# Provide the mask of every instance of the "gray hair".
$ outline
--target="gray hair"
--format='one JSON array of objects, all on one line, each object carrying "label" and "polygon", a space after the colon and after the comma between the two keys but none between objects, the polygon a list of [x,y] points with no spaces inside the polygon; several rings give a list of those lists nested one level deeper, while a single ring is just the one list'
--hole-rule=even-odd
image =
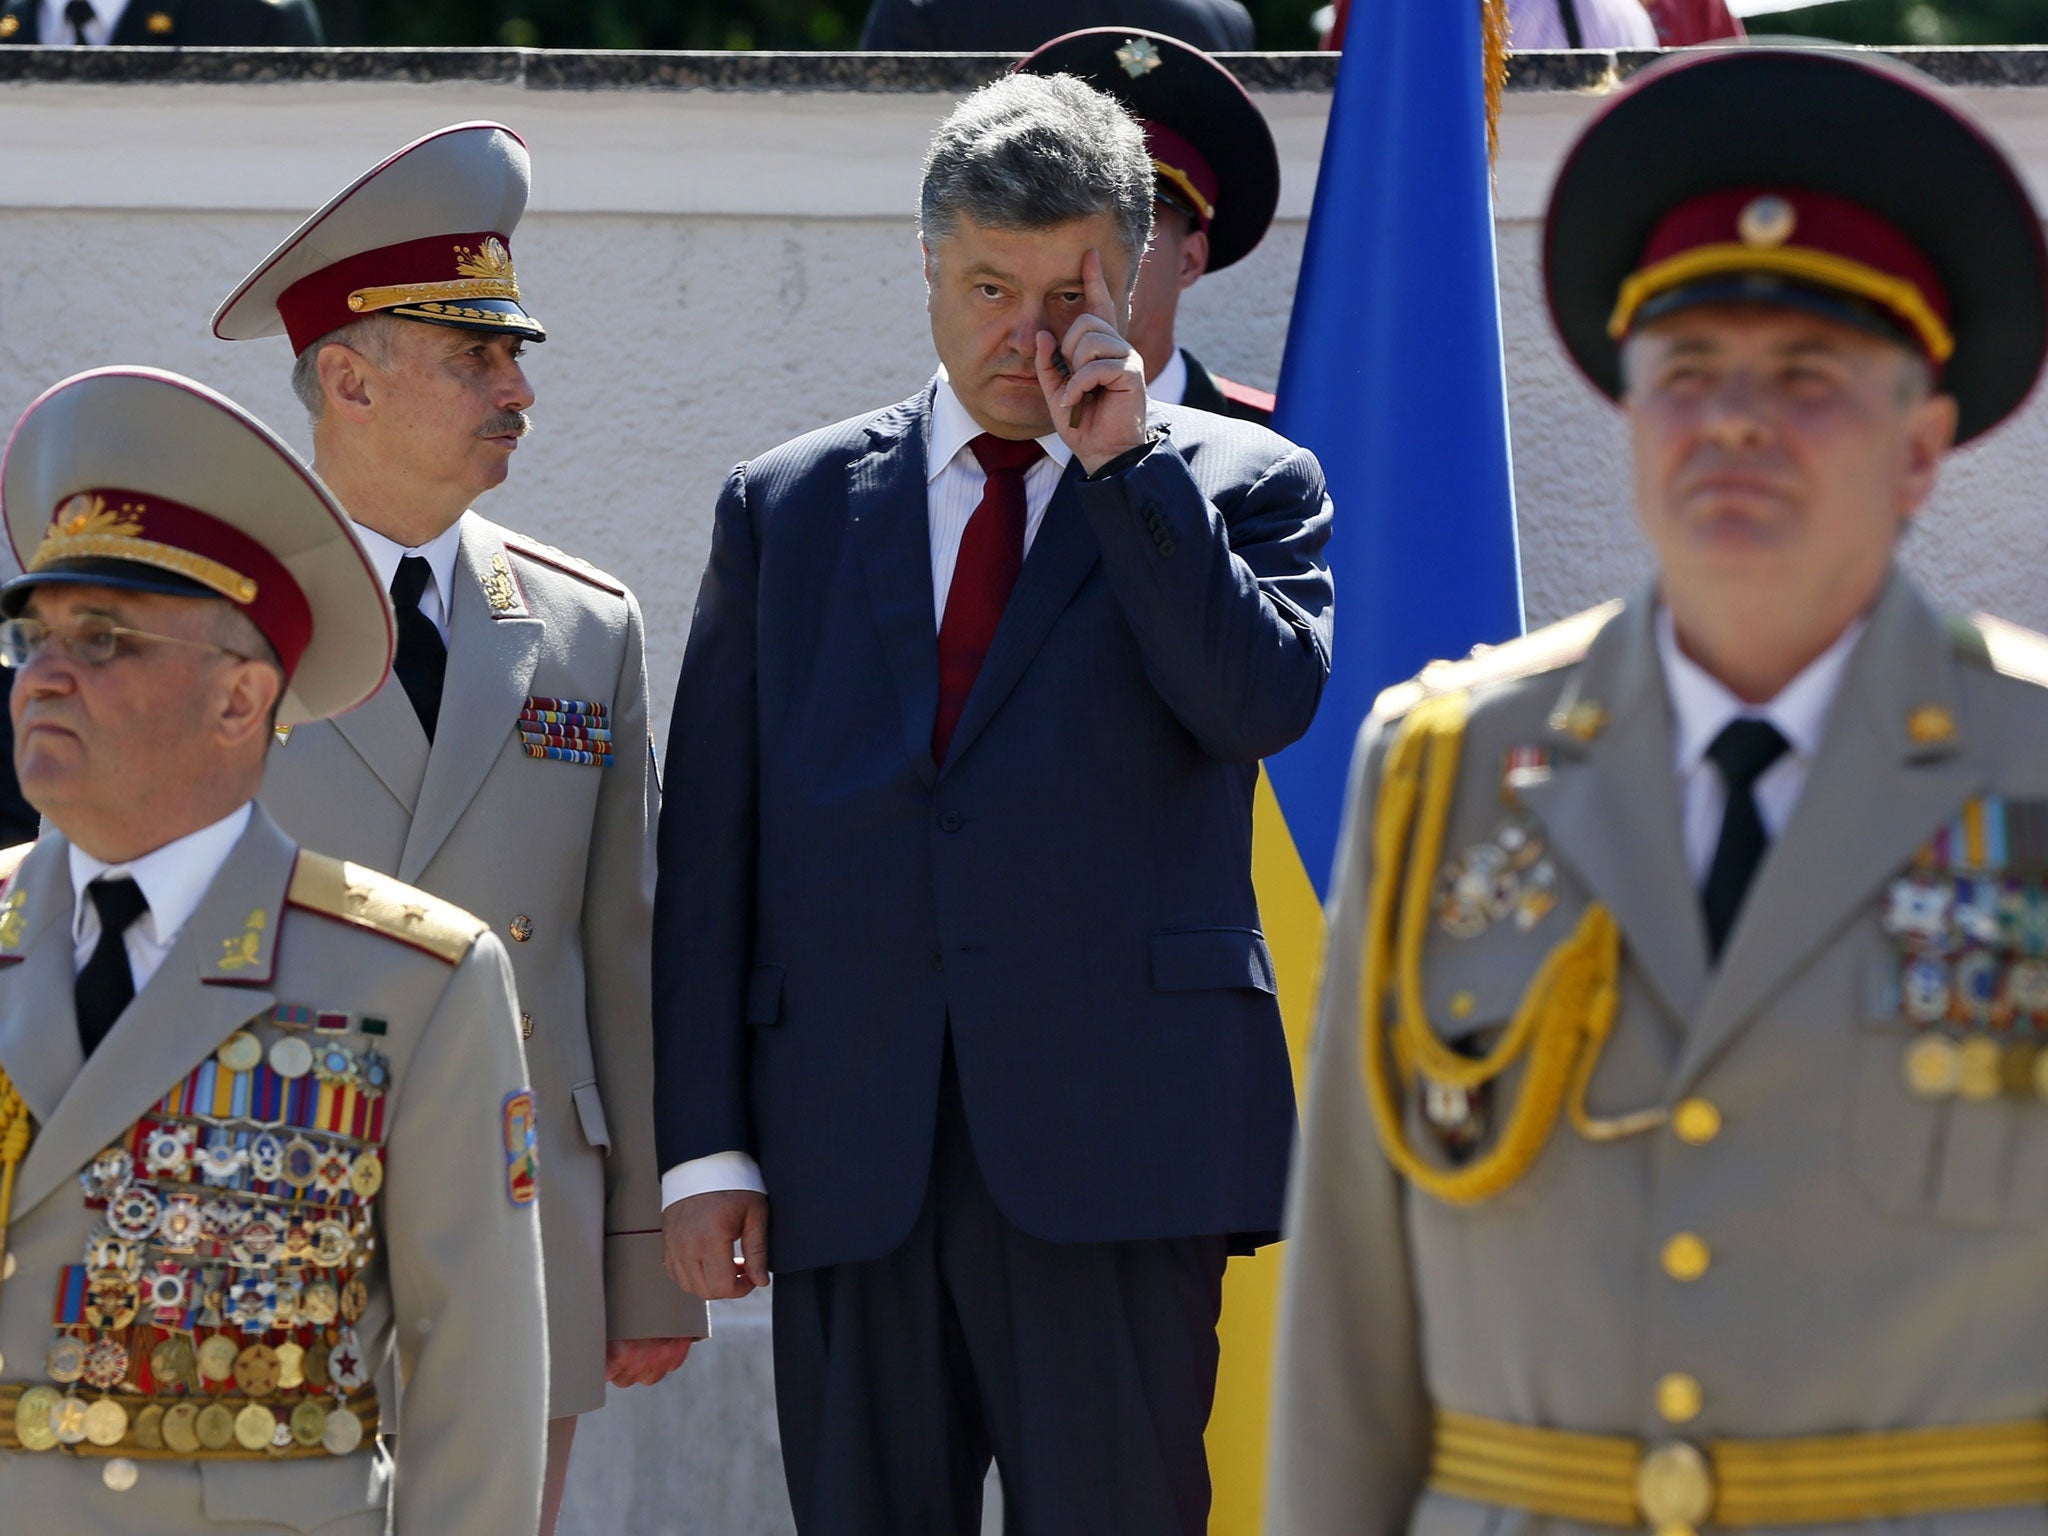
[{"label": "gray hair", "polygon": [[366,356],[379,367],[388,367],[393,359],[397,328],[403,322],[393,315],[372,313],[349,322],[310,343],[296,358],[291,377],[292,388],[307,412],[310,421],[317,424],[324,413],[325,396],[318,371],[318,357],[323,348],[332,344],[343,345]]},{"label": "gray hair", "polygon": [[1155,171],[1140,126],[1116,99],[1069,75],[1010,74],[978,90],[958,104],[933,137],[923,165],[919,229],[928,250],[952,235],[962,214],[983,227],[1015,231],[1043,229],[1103,214],[1112,214],[1134,271],[1152,235]]}]

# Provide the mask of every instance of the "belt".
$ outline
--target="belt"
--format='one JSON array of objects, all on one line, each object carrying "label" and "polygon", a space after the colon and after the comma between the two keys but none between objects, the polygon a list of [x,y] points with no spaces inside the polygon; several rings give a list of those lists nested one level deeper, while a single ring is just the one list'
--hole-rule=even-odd
[{"label": "belt", "polygon": [[[378,1398],[372,1385],[340,1401],[329,1395],[286,1394],[276,1399],[256,1400],[237,1393],[215,1398],[168,1399],[115,1391],[70,1400],[45,1385],[0,1382],[0,1451],[58,1452],[82,1458],[196,1462],[327,1458],[374,1446],[379,1422]],[[320,1430],[345,1409],[363,1432],[324,1440],[317,1431],[293,1438],[288,1445],[252,1444],[263,1417],[242,1418],[250,1407],[260,1407],[269,1417],[268,1429]],[[79,1428],[85,1439],[58,1433],[53,1402],[82,1404]],[[294,1410],[307,1401],[319,1404],[321,1424],[294,1419]],[[165,1436],[165,1418],[184,1407],[191,1413]]]},{"label": "belt", "polygon": [[2048,1420],[1941,1427],[1838,1436],[1692,1442],[1677,1439],[1648,1444],[1625,1437],[1581,1434],[1519,1425],[1468,1414],[1438,1411],[1429,1487],[1446,1495],[1599,1525],[1648,1528],[1662,1536],[1691,1536],[1700,1528],[1835,1523],[2048,1503]]}]

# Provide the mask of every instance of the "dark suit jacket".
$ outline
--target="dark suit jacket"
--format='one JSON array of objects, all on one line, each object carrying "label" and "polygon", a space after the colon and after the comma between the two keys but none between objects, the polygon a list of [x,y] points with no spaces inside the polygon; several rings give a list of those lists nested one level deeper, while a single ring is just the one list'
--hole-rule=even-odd
[{"label": "dark suit jacket", "polygon": [[1273,398],[1269,393],[1211,374],[1192,353],[1182,347],[1181,354],[1187,369],[1187,383],[1181,404],[1186,407],[1229,416],[1264,426],[1270,426],[1274,408]]},{"label": "dark suit jacket", "polygon": [[[313,0],[130,0],[109,42],[113,46],[320,46],[324,40]],[[40,0],[10,0],[0,7],[0,42],[19,44],[68,44],[69,34],[46,40],[39,36]]]},{"label": "dark suit jacket", "polygon": [[1293,1119],[1290,1070],[1250,873],[1251,804],[1260,760],[1304,734],[1328,673],[1332,593],[1321,555],[1332,512],[1313,456],[1258,428],[1170,406],[1155,413],[1167,436],[1124,472],[1090,482],[1071,464],[1048,508],[942,766],[929,753],[938,675],[926,488],[927,394],[798,439],[734,470],[723,493],[676,697],[660,833],[655,942],[656,1130],[662,1166],[733,1148],[758,1157],[770,1195],[771,1262],[782,1271],[869,1259],[894,1249],[915,1222],[927,1183],[944,1042],[949,1026],[976,1157],[995,1200],[1016,1225],[1054,1242],[1273,1232],[1278,1226]]},{"label": "dark suit jacket", "polygon": [[1236,0],[1103,0],[874,0],[863,28],[860,47],[871,50],[1027,52],[1067,32],[1096,26],[1124,25],[1163,33],[1208,51],[1251,51],[1255,46],[1253,22],[1247,9]]}]

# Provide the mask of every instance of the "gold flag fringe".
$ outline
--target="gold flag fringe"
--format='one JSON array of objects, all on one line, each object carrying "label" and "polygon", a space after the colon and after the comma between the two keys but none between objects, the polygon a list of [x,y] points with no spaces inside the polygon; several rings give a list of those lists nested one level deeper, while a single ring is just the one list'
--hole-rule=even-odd
[{"label": "gold flag fringe", "polygon": [[1482,12],[1483,73],[1485,93],[1489,163],[1497,162],[1501,105],[1507,72],[1508,28],[1506,0],[1480,0]]}]

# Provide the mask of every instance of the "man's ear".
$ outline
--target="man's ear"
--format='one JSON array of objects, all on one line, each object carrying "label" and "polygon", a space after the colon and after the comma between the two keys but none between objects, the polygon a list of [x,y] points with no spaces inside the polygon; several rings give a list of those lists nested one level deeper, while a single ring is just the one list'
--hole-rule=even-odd
[{"label": "man's ear", "polygon": [[263,660],[247,660],[234,663],[226,672],[219,703],[218,727],[223,746],[239,747],[254,736],[267,736],[284,687],[282,674],[278,668]]},{"label": "man's ear", "polygon": [[344,344],[335,342],[322,347],[316,360],[316,368],[328,410],[336,411],[352,420],[366,419],[373,409],[372,380],[374,365],[363,354]]},{"label": "man's ear", "polygon": [[1954,396],[1934,392],[1911,406],[1901,487],[1902,515],[1909,518],[1928,500],[1934,489],[1940,464],[1953,445],[1958,422],[1958,406]]},{"label": "man's ear", "polygon": [[1209,237],[1206,230],[1194,229],[1189,232],[1181,243],[1178,285],[1184,291],[1206,273],[1210,254]]}]

